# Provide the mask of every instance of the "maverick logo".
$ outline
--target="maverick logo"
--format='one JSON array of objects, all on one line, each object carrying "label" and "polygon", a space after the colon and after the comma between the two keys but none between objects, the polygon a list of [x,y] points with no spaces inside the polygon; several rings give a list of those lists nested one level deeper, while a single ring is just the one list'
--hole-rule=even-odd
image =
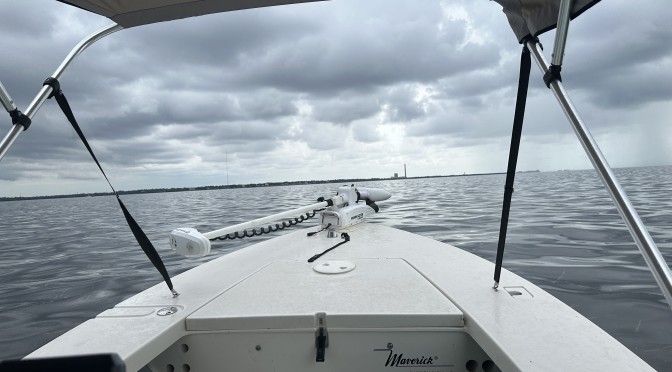
[{"label": "maverick logo", "polygon": [[385,366],[394,367],[414,367],[429,366],[434,365],[434,361],[437,357],[430,357],[422,356],[404,357],[404,353],[394,353],[393,348],[387,349],[374,349],[374,351],[386,351],[389,353],[386,361]]},{"label": "maverick logo", "polygon": [[364,218],[363,217],[363,213],[361,213],[357,215],[351,217],[351,220],[358,219]]}]

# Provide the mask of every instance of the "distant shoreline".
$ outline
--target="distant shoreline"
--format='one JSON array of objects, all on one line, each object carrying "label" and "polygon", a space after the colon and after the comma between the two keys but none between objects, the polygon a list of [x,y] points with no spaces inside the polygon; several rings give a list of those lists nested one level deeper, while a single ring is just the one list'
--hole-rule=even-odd
[{"label": "distant shoreline", "polygon": [[[260,183],[209,186],[170,188],[158,188],[154,189],[124,190],[118,191],[119,195],[161,193],[172,192],[197,191],[227,189],[250,188],[263,187],[284,186],[318,184],[335,183],[369,182],[410,179],[424,179],[435,178],[458,177],[497,175],[507,174],[504,172],[499,172],[495,173],[482,173],[455,175],[439,175],[429,176],[407,177],[376,178],[362,179],[343,179],[321,180],[299,181],[272,182]],[[111,192],[98,192],[96,193],[84,193],[61,195],[33,196],[21,197],[0,197],[0,201],[10,201],[69,198],[103,196],[109,196],[114,194]],[[527,173],[540,172],[537,170],[531,171],[520,171],[516,173]]]}]

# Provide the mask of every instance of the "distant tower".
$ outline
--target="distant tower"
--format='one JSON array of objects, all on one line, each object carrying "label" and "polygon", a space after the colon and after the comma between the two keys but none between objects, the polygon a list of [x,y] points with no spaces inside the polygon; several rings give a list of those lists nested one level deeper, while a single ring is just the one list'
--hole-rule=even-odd
[{"label": "distant tower", "polygon": [[406,169],[406,164],[404,164],[404,178],[407,178]]}]

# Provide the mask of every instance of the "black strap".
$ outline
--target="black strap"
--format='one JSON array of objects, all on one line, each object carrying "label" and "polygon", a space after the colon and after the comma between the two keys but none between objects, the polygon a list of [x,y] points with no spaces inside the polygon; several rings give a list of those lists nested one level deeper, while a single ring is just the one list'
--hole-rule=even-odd
[{"label": "black strap", "polygon": [[520,73],[515,111],[506,179],[498,244],[494,277],[495,284],[495,288],[497,287],[500,279],[509,215],[511,200],[514,189],[513,188],[522,129],[528,89],[531,64],[530,52],[524,45],[521,56]]},{"label": "black strap", "polygon": [[112,185],[95,155],[78,124],[70,107],[66,98],[60,89],[59,81],[50,77],[45,81],[44,85],[48,85],[52,87],[53,91],[49,98],[55,97],[58,104],[92,157],[114,193],[129,226],[138,243],[157,270],[159,271],[175,298],[178,294],[174,289],[169,275],[158,253],[144,232],[134,219],[121,200],[117,192]]},{"label": "black strap", "polygon": [[327,249],[321,253],[315,255],[308,259],[307,262],[311,263],[332,250],[350,241],[350,237],[348,233],[343,233],[342,232],[341,237],[345,240],[341,242],[328,249]]}]

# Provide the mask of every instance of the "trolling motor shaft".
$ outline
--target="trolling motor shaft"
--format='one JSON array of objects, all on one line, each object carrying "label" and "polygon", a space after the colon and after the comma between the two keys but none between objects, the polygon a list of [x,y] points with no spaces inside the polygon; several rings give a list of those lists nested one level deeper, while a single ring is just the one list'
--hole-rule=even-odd
[{"label": "trolling motor shaft", "polygon": [[320,198],[318,203],[313,204],[235,225],[205,233],[200,233],[196,228],[178,228],[173,230],[170,235],[169,242],[172,249],[177,254],[190,258],[204,257],[211,252],[211,240],[218,237],[266,225],[272,222],[306,213],[324,209],[320,214],[320,225],[338,229],[354,225],[363,221],[366,216],[377,213],[379,209],[375,202],[385,200],[391,197],[390,193],[382,189],[374,188],[357,188],[353,185],[340,187],[336,195],[328,199]]}]

